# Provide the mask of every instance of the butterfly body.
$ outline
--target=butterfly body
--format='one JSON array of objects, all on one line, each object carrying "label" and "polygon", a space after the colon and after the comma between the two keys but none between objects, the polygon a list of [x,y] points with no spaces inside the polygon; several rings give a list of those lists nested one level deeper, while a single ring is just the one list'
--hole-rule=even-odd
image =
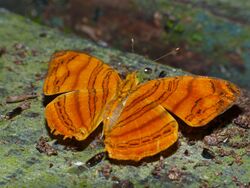
[{"label": "butterfly body", "polygon": [[51,60],[48,73],[44,85],[44,94],[47,95],[61,94],[46,106],[45,113],[48,125],[54,134],[60,134],[67,138],[74,137],[79,140],[83,140],[87,138],[92,131],[103,121],[104,126],[105,144],[105,148],[111,158],[125,160],[133,160],[137,161],[145,157],[154,155],[164,150],[172,145],[178,138],[178,123],[169,112],[172,112],[190,126],[196,127],[203,126],[232,106],[237,99],[240,93],[238,88],[230,82],[223,80],[209,77],[193,76],[183,76],[171,77],[153,80],[145,83],[139,84],[135,72],[128,75],[125,80],[121,79],[116,71],[98,59],[86,54],[70,51],[63,51],[55,54]]},{"label": "butterfly body", "polygon": [[136,72],[129,74],[126,78],[122,83],[117,93],[113,99],[109,102],[105,108],[104,116],[103,117],[103,121],[105,125],[104,129],[107,134],[117,122],[117,121],[121,114],[126,104],[128,98],[131,92],[132,92],[136,89],[138,82],[137,78],[136,77]]}]

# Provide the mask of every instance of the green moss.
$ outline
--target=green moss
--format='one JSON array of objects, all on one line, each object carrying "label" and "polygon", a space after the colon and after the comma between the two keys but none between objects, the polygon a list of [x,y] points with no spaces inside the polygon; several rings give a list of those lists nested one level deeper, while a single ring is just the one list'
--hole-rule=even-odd
[{"label": "green moss", "polygon": [[[91,147],[86,141],[76,144],[81,146],[81,151],[67,150],[62,142],[53,142],[54,138],[49,135],[46,125],[43,112],[44,108],[42,104],[42,91],[43,77],[46,73],[48,65],[47,62],[52,54],[56,51],[64,49],[70,49],[85,50],[109,63],[119,71],[123,73],[123,67],[127,67],[131,70],[137,70],[141,80],[146,80],[156,78],[164,70],[167,76],[182,75],[187,73],[180,70],[161,65],[157,65],[153,62],[142,57],[132,54],[126,54],[113,49],[101,48],[86,40],[77,37],[73,35],[66,35],[52,29],[34,23],[27,19],[0,9],[0,26],[1,46],[6,47],[7,52],[0,57],[1,68],[0,73],[0,89],[5,92],[1,93],[0,113],[3,115],[18,106],[20,104],[5,104],[5,97],[12,95],[19,95],[33,91],[38,93],[39,97],[30,101],[31,107],[23,112],[19,115],[10,120],[0,119],[0,186],[5,187],[109,187],[123,180],[130,180],[137,187],[143,187],[147,186],[151,187],[174,186],[197,187],[206,184],[210,186],[225,186],[234,185],[232,176],[236,176],[240,182],[247,183],[249,175],[249,159],[242,149],[233,148],[236,154],[241,154],[242,158],[243,164],[238,166],[235,164],[229,165],[234,159],[231,157],[217,158],[222,162],[218,165],[215,161],[205,159],[200,155],[204,146],[201,139],[197,139],[194,145],[188,145],[189,136],[181,136],[179,140],[180,144],[178,148],[175,147],[162,153],[165,157],[163,162],[166,166],[161,170],[159,179],[151,173],[159,162],[159,155],[145,160],[145,164],[131,164],[118,161],[106,160],[89,169],[84,164],[87,160],[103,149],[103,146],[99,144],[95,147]],[[41,136],[49,137],[51,141],[52,146],[57,149],[59,155],[53,156],[48,156],[44,153],[40,153],[36,148],[36,144]],[[169,172],[175,165],[182,173],[180,180],[171,180],[167,177]],[[102,169],[106,165],[110,165],[112,169],[110,177],[106,179],[102,174]],[[143,70],[147,67],[153,70],[151,74],[146,74]],[[21,57],[17,54],[24,51],[26,57]],[[225,129],[231,128],[234,125],[225,125]],[[185,150],[189,150],[189,156],[184,155]],[[16,60],[22,61],[22,64],[15,64]],[[204,162],[198,167],[194,166],[201,162]],[[219,172],[223,172],[221,176],[215,175]],[[89,141],[94,145],[95,139]],[[232,147],[222,144],[221,147]],[[36,116],[32,116],[35,112]],[[240,138],[236,137],[241,142]]]}]

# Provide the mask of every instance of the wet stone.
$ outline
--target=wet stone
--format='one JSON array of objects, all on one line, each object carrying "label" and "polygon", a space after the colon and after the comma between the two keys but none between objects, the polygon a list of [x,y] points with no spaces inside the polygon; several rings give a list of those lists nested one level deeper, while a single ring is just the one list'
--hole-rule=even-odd
[{"label": "wet stone", "polygon": [[201,154],[203,158],[208,159],[214,159],[215,158],[215,154],[209,149],[208,148],[204,148]]}]

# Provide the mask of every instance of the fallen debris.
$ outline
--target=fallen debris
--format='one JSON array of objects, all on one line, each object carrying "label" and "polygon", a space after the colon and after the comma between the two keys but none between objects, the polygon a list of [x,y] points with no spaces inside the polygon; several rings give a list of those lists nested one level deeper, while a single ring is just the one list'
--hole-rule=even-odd
[{"label": "fallen debris", "polygon": [[30,104],[29,102],[25,102],[23,103],[19,106],[15,108],[11,111],[6,113],[5,118],[8,119],[8,120],[13,118],[18,115],[22,113],[22,111],[26,110],[26,109],[30,108]]},{"label": "fallen debris", "polygon": [[106,152],[101,152],[97,154],[91,158],[86,162],[86,166],[89,167],[89,168],[94,166],[101,162],[106,155]]},{"label": "fallen debris", "polygon": [[208,159],[214,159],[215,157],[215,156],[214,152],[207,148],[204,148],[201,154],[203,158]]},{"label": "fallen debris", "polygon": [[56,149],[53,148],[48,142],[48,138],[46,138],[42,136],[41,136],[39,140],[36,145],[36,149],[41,153],[44,153],[48,155],[49,156],[53,155],[57,155],[58,154]]},{"label": "fallen debris", "polygon": [[165,166],[164,162],[164,158],[162,156],[159,161],[155,166],[151,173],[155,178],[160,178],[162,174],[162,170],[163,170]]},{"label": "fallen debris", "polygon": [[105,165],[99,170],[100,174],[106,178],[107,179],[109,179],[110,176],[112,171],[112,168],[110,164],[107,164]]},{"label": "fallen debris", "polygon": [[168,171],[167,176],[170,180],[175,181],[180,181],[182,178],[183,173],[182,173],[180,169],[179,169],[175,166],[173,167]]},{"label": "fallen debris", "polygon": [[0,47],[0,57],[7,52],[7,51],[6,47]]},{"label": "fallen debris", "polygon": [[26,94],[14,96],[8,96],[6,99],[6,103],[12,103],[21,102],[29,99],[33,99],[38,97],[38,94],[34,93],[30,93],[32,94]]}]

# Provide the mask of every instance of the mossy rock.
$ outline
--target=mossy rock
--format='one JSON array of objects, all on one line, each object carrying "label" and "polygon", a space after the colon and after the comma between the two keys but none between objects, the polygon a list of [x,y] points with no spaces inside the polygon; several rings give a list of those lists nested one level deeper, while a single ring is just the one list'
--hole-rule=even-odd
[{"label": "mossy rock", "polygon": [[[0,187],[117,187],[121,186],[126,187],[177,187],[222,186],[233,187],[240,184],[247,184],[250,176],[249,169],[249,157],[246,143],[249,142],[249,131],[231,124],[231,116],[236,116],[235,111],[232,109],[215,121],[210,126],[203,129],[186,131],[187,127],[182,125],[179,140],[174,146],[158,155],[144,160],[139,163],[117,161],[106,159],[90,168],[85,165],[86,161],[103,149],[103,145],[98,137],[101,131],[100,127],[87,141],[79,142],[69,140],[63,141],[50,135],[45,122],[42,90],[43,80],[47,70],[49,57],[56,51],[67,49],[72,49],[85,51],[100,58],[105,62],[110,64],[122,74],[132,71],[137,70],[141,80],[153,79],[163,75],[168,76],[188,74],[180,70],[158,64],[137,55],[125,53],[112,49],[99,47],[91,42],[72,35],[67,35],[52,29],[37,24],[25,18],[2,9],[0,9],[0,34],[1,38],[0,49],[0,87],[1,105],[0,112],[1,116],[0,125]],[[24,103],[6,103],[7,96],[24,95],[33,92],[39,95],[34,99],[30,99],[24,102],[31,104],[26,110],[17,111],[19,114],[7,120],[4,116]],[[216,132],[220,135],[229,136],[215,146],[206,145],[203,138],[209,136],[212,132]],[[52,150],[51,156],[37,150],[37,146],[43,140],[47,148]],[[222,156],[221,150],[228,154]],[[236,146],[236,142],[242,144]]]}]

